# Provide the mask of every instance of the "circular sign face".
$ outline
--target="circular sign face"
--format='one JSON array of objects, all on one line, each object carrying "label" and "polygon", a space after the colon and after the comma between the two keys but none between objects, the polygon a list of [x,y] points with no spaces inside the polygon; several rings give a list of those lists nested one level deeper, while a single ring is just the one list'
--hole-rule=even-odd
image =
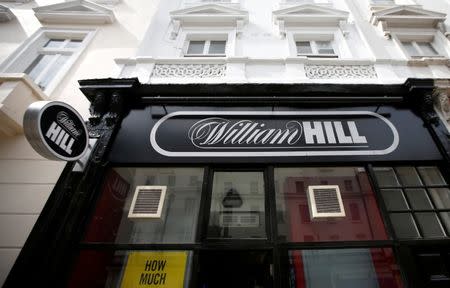
[{"label": "circular sign face", "polygon": [[30,144],[38,153],[46,158],[53,160],[57,160],[74,161],[79,159],[86,153],[88,146],[88,134],[86,126],[82,118],[74,108],[63,102],[55,101],[39,101],[31,104],[25,112],[23,124],[25,135]]}]

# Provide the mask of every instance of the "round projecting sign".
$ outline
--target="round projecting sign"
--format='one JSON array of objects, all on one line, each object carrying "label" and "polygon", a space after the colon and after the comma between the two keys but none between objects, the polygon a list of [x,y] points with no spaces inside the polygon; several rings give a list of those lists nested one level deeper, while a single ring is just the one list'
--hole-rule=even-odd
[{"label": "round projecting sign", "polygon": [[57,160],[74,161],[79,159],[86,153],[88,146],[88,134],[86,126],[82,118],[74,108],[65,103],[57,101],[39,101],[31,104],[25,112],[23,123],[25,135],[32,147],[41,155],[52,160]]}]

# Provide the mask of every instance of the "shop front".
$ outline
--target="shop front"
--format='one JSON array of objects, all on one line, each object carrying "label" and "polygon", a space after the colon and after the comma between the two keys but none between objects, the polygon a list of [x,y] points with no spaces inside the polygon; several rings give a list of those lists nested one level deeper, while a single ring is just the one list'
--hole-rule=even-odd
[{"label": "shop front", "polygon": [[[54,196],[49,205],[59,203],[58,211],[49,208],[38,224],[41,232],[47,227],[57,236],[51,245],[43,245],[43,233],[33,232],[34,237],[26,243],[30,249],[37,243],[44,246],[40,254],[55,252],[40,269],[46,273],[58,272],[60,286],[77,287],[379,287],[448,287],[450,283],[450,197],[448,163],[441,124],[419,105],[417,99],[426,98],[422,90],[414,93],[404,85],[388,87],[382,86],[373,91],[363,85],[341,92],[343,101],[333,91],[342,87],[323,87],[321,93],[334,94],[334,99],[306,92],[295,98],[268,96],[246,98],[238,88],[231,97],[209,92],[211,98],[182,97],[141,94],[143,87],[115,85],[104,109],[93,104],[109,90],[82,81],[82,90],[93,103],[89,132],[99,138],[85,171],[81,173],[67,172],[54,191],[70,191],[63,197]],[[20,283],[20,271],[38,259],[38,253],[25,250],[7,283]],[[133,95],[127,101],[113,98],[121,93]],[[57,231],[51,230],[52,225],[63,223],[64,227]],[[289,86],[283,93],[300,95]],[[222,93],[230,93],[230,88],[222,87]],[[65,266],[58,265],[62,259],[68,260]]]}]

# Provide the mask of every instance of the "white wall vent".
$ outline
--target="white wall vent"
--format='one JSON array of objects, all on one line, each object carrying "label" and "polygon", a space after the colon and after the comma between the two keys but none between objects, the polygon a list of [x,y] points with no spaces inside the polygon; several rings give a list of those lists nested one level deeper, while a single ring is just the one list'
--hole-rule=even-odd
[{"label": "white wall vent", "polygon": [[144,218],[161,219],[167,186],[137,186],[135,191],[129,212],[128,218]]},{"label": "white wall vent", "polygon": [[221,227],[259,227],[260,224],[259,213],[243,212],[236,212],[232,213],[221,213],[220,218],[220,222],[219,222]]},{"label": "white wall vent", "polygon": [[308,194],[307,192],[310,213],[310,217],[312,220],[317,219],[326,218],[345,217],[345,212],[342,199],[338,185],[321,185],[319,186],[308,186]]}]

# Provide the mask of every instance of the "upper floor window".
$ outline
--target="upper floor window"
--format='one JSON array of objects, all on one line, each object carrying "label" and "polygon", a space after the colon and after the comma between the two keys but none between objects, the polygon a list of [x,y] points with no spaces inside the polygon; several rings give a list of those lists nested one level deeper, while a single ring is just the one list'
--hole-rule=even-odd
[{"label": "upper floor window", "polygon": [[186,51],[184,55],[187,57],[192,56],[200,56],[221,57],[225,56],[226,46],[227,40],[189,40]]},{"label": "upper floor window", "polygon": [[309,41],[296,41],[297,55],[300,56],[326,57],[338,57],[332,45],[332,41],[317,41],[311,40]]},{"label": "upper floor window", "polygon": [[0,72],[13,73],[26,73],[43,90],[48,94],[52,91],[70,68],[87,45],[94,35],[94,30],[72,30],[50,29],[41,29],[32,36],[4,61],[0,67]]},{"label": "upper floor window", "polygon": [[439,56],[439,54],[430,42],[407,41],[406,41],[401,42],[404,48],[410,57],[415,57],[434,56]]},{"label": "upper floor window", "polygon": [[38,52],[37,56],[25,70],[24,72],[29,75],[40,88],[44,90],[47,87],[58,72],[68,61],[73,54],[78,51],[84,39],[72,39],[68,38],[64,39],[50,38]]}]

